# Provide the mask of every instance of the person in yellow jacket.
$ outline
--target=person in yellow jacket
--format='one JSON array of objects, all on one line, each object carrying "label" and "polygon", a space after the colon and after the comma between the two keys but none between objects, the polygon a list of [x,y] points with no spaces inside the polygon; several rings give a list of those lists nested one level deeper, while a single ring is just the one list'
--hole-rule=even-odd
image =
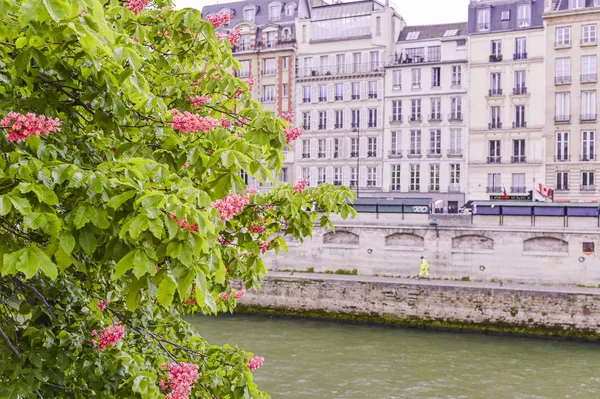
[{"label": "person in yellow jacket", "polygon": [[425,277],[429,280],[430,280],[429,273],[429,264],[427,260],[424,256],[421,256],[420,272],[418,278],[418,279],[425,278]]}]

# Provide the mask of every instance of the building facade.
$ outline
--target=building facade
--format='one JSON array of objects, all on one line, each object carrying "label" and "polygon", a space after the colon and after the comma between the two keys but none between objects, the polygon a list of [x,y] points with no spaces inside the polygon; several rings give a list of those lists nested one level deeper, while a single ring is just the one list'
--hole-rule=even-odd
[{"label": "building facade", "polygon": [[600,0],[547,0],[544,18],[546,29],[546,94],[548,100],[546,104],[546,179],[550,187],[554,189],[555,200],[586,201],[599,199],[599,187],[596,183],[596,177],[600,170],[597,151],[597,95],[598,85],[597,62],[600,54],[598,44],[598,24],[600,20]]},{"label": "building facade", "polygon": [[468,21],[470,74],[469,103],[469,199],[482,200],[504,195],[526,196],[528,191],[536,189],[540,183],[547,185],[544,165],[545,151],[544,129],[546,88],[544,55],[546,41],[543,22],[543,5],[541,1],[518,0],[470,0]]},{"label": "building facade", "polygon": [[438,208],[446,207],[450,213],[456,211],[464,204],[467,179],[466,148],[468,137],[468,116],[465,112],[468,108],[468,59],[466,22],[451,24],[405,27],[398,38],[394,54],[390,55],[386,68],[384,123],[385,127],[383,164],[384,170],[384,191],[391,192],[386,196],[409,197],[431,197],[439,204]]},{"label": "building facade", "polygon": [[305,127],[305,134],[295,142],[295,168],[296,178],[307,177],[312,188],[322,182],[353,187],[361,196],[378,196],[384,189],[382,164],[384,141],[384,92],[385,60],[394,50],[394,42],[405,23],[388,5],[368,0],[349,3],[327,4],[310,7],[310,18],[298,19],[295,24],[298,37],[296,81],[296,116],[299,124]]}]

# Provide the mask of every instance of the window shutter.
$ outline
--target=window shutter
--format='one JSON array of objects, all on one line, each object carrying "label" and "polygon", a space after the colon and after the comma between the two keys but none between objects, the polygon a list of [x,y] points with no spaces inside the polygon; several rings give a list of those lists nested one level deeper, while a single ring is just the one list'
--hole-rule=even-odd
[{"label": "window shutter", "polygon": [[[303,87],[301,86],[296,89],[296,104],[302,104],[303,100]],[[301,113],[298,113],[297,117],[298,116],[302,117],[301,116]]]},{"label": "window shutter", "polygon": [[384,141],[382,137],[378,137],[377,140],[376,147],[377,145],[377,157],[380,158],[382,157],[383,151],[383,145]]},{"label": "window shutter", "polygon": [[361,91],[361,95],[360,99],[363,100],[367,98],[367,93],[366,95],[367,89],[367,82],[362,82],[360,83]]},{"label": "window shutter", "polygon": [[335,85],[332,83],[327,85],[327,90],[328,102],[333,102],[335,98]]},{"label": "window shutter", "polygon": [[311,88],[312,91],[311,102],[318,102],[319,93],[318,90],[318,86],[316,85],[312,85]]},{"label": "window shutter", "polygon": [[326,157],[328,158],[332,158],[333,156],[333,139],[331,138],[327,138],[326,141]]},{"label": "window shutter", "polygon": [[366,178],[367,168],[363,166],[364,167],[360,167],[360,171],[359,186],[361,187],[365,187],[366,185]]},{"label": "window shutter", "polygon": [[350,175],[350,170],[348,166],[344,166],[343,168],[342,166],[342,184],[345,186],[349,186],[349,182],[350,178],[349,173]]},{"label": "window shutter", "polygon": [[351,99],[351,83],[345,83],[343,84],[344,92],[344,101],[350,101]]},{"label": "window shutter", "polygon": [[346,138],[342,138],[343,146],[342,157],[348,158],[350,157],[351,147],[351,139],[347,137]]},{"label": "window shutter", "polygon": [[291,179],[292,185],[293,185],[302,178],[302,168],[300,167],[296,167],[295,170],[296,175],[294,176],[292,176],[292,181]]},{"label": "window shutter", "polygon": [[377,108],[377,121],[376,121],[378,129],[383,127],[382,116],[383,113],[381,108]]},{"label": "window shutter", "polygon": [[384,83],[383,80],[379,80],[377,84],[377,93],[378,99],[382,99],[384,96],[384,91],[383,87]]},{"label": "window shutter", "polygon": [[318,175],[318,171],[317,167],[310,167],[310,181],[309,183],[311,187],[316,187],[317,185],[318,178],[317,173]]},{"label": "window shutter", "polygon": [[314,138],[310,140],[310,158],[317,158],[317,139],[314,139]]},{"label": "window shutter", "polygon": [[346,109],[342,111],[343,113],[343,128],[346,129],[351,129],[351,110]]},{"label": "window shutter", "polygon": [[367,138],[365,137],[360,137],[359,143],[360,145],[359,154],[361,158],[365,158],[367,154]]},{"label": "window shutter", "polygon": [[333,167],[327,167],[326,170],[326,182],[332,184],[333,182]]},{"label": "window shutter", "polygon": [[382,179],[383,169],[380,165],[378,168],[377,166],[376,177],[376,187],[381,187],[382,185]]}]

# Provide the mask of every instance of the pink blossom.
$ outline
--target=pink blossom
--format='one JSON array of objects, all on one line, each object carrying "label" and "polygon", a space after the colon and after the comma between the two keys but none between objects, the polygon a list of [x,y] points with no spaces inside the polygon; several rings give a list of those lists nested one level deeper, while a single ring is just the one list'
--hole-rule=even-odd
[{"label": "pink blossom", "polygon": [[110,302],[109,300],[104,300],[100,299],[98,302],[98,306],[101,311],[104,311],[106,307]]},{"label": "pink blossom", "polygon": [[245,205],[249,203],[249,194],[243,195],[234,194],[225,197],[222,199],[212,202],[212,207],[216,209],[220,212],[221,218],[223,221],[227,221],[237,214],[243,211]]},{"label": "pink blossom", "polygon": [[240,299],[246,292],[246,290],[244,289],[241,290],[236,292],[235,293],[234,295],[236,300]]},{"label": "pink blossom", "polygon": [[190,133],[196,133],[200,131],[205,132],[213,130],[216,128],[218,122],[215,118],[209,117],[203,117],[197,114],[193,114],[186,111],[182,114],[177,110],[172,110],[173,115],[173,129],[178,130],[185,134]]},{"label": "pink blossom", "polygon": [[182,165],[182,169],[183,168],[185,169],[189,167],[189,161],[187,161]]},{"label": "pink blossom", "polygon": [[37,116],[33,113],[29,113],[25,115],[11,111],[0,122],[0,128],[10,129],[6,137],[8,141],[15,142],[25,141],[30,136],[40,136],[41,134],[48,135],[51,133],[60,131],[61,121],[57,118],[48,118],[44,115]]},{"label": "pink blossom", "polygon": [[259,244],[259,248],[261,252],[262,253],[263,253],[267,252],[269,248],[269,244],[267,242],[263,241],[262,240]]},{"label": "pink blossom", "polygon": [[247,188],[246,193],[249,195],[256,195],[258,192],[259,191],[255,188]]},{"label": "pink blossom", "polygon": [[221,120],[221,126],[226,129],[230,129],[232,125],[232,122],[228,119],[225,117],[224,116]]},{"label": "pink blossom", "polygon": [[105,328],[101,334],[97,335],[97,333],[95,330],[91,331],[93,336],[97,336],[98,340],[94,339],[92,341],[93,345],[94,344],[98,343],[98,350],[102,351],[103,350],[110,346],[114,346],[118,342],[122,340],[125,335],[125,327],[118,322],[113,325]]},{"label": "pink blossom", "polygon": [[255,225],[250,226],[249,231],[253,233],[259,234],[263,234],[265,231],[265,227],[260,225],[255,224]]},{"label": "pink blossom", "polygon": [[180,228],[195,232],[199,232],[199,228],[196,222],[189,224],[187,220],[179,220],[174,213],[170,213],[170,216],[176,223]]},{"label": "pink blossom", "polygon": [[289,110],[289,111],[283,113],[279,116],[288,122],[290,125],[294,120],[295,116],[295,112],[293,110]]},{"label": "pink blossom", "polygon": [[298,193],[302,193],[308,184],[308,179],[304,178],[302,178],[293,186],[293,190]]},{"label": "pink blossom", "polygon": [[296,127],[284,130],[284,131],[286,135],[286,141],[288,144],[292,142],[298,138],[304,133],[304,128],[302,127],[298,126]]},{"label": "pink blossom", "polygon": [[248,363],[249,369],[252,371],[262,366],[264,362],[264,358],[262,357],[252,357],[254,358],[249,358]]},{"label": "pink blossom", "polygon": [[146,6],[150,3],[150,0],[129,0],[123,5],[126,7],[136,14],[137,15],[143,11]]},{"label": "pink blossom", "polygon": [[206,19],[212,24],[215,29],[221,26],[230,22],[232,17],[232,13],[217,13],[219,14],[215,14],[207,16]]},{"label": "pink blossom", "polygon": [[232,46],[236,46],[239,41],[241,37],[241,31],[238,29],[234,29],[227,34],[226,39],[230,42]]},{"label": "pink blossom", "polygon": [[246,81],[246,82],[248,85],[248,90],[251,91],[253,90],[253,87],[255,83],[255,79],[253,77],[249,77]]},{"label": "pink blossom", "polygon": [[220,235],[219,235],[218,239],[221,245],[224,246],[229,246],[231,245],[233,241],[232,240],[228,240],[224,237]]},{"label": "pink blossom", "polygon": [[167,381],[163,380],[159,383],[163,391],[171,390],[166,396],[166,399],[187,399],[191,394],[193,386],[200,376],[198,372],[199,367],[197,364],[185,363],[175,363],[163,364],[163,367],[168,369]]},{"label": "pink blossom", "polygon": [[220,296],[223,301],[227,301],[229,298],[229,294],[225,292],[224,292],[220,294]]},{"label": "pink blossom", "polygon": [[198,108],[203,105],[207,104],[210,100],[210,96],[200,96],[196,95],[194,96],[190,96],[190,101],[193,108]]}]

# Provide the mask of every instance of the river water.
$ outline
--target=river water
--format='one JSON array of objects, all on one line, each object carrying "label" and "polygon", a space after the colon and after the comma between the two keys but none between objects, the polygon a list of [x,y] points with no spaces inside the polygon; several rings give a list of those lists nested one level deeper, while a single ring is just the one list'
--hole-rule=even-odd
[{"label": "river water", "polygon": [[192,320],[201,334],[212,343],[237,345],[266,359],[264,365],[254,372],[255,380],[261,389],[269,393],[273,399],[390,399],[394,398],[417,399],[600,399],[600,348],[599,344],[428,331],[377,326],[342,324],[332,322],[236,315],[216,317],[199,317]]}]

